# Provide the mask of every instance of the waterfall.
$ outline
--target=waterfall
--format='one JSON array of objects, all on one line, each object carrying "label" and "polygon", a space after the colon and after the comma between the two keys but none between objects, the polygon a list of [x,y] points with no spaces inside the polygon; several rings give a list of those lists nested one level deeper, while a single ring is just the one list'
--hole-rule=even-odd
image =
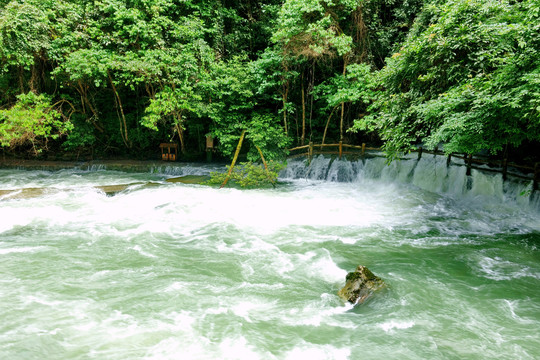
[{"label": "waterfall", "polygon": [[524,207],[529,207],[535,210],[540,210],[540,191],[532,191],[533,181],[513,178],[504,181],[502,174],[473,169],[470,176],[466,176],[466,167],[455,163],[448,165],[446,158],[439,156],[425,156],[418,160],[416,155],[410,155],[401,160],[387,164],[384,157],[373,157],[352,161],[327,157],[321,155],[312,159],[310,163],[305,159],[296,159],[289,161],[288,165],[280,174],[280,179],[303,179],[336,182],[351,182],[363,183],[367,181],[383,181],[389,183],[394,182],[412,185],[427,191],[455,196],[471,198],[478,198],[500,202],[512,202]]}]

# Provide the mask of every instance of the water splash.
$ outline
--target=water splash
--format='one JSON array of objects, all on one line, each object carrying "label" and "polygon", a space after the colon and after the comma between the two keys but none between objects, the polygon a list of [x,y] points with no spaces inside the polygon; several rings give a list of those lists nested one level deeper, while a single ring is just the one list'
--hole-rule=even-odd
[{"label": "water splash", "polygon": [[[314,359],[405,358],[409,359],[486,358],[537,359],[540,355],[540,305],[539,229],[539,213],[525,212],[519,202],[506,204],[520,193],[520,188],[493,175],[473,172],[469,182],[461,166],[449,166],[426,156],[425,162],[412,158],[387,166],[382,158],[351,162],[316,158],[310,165],[292,160],[282,176],[283,183],[272,189],[249,190],[223,189],[164,181],[175,169],[126,173],[101,169],[96,171],[66,170],[55,172],[0,171],[0,189],[15,189],[29,185],[56,190],[34,196],[0,199],[0,359],[36,358],[93,359],[295,359],[306,356]],[[387,282],[389,288],[361,307],[344,304],[337,295],[346,275],[359,264],[366,265]],[[93,186],[104,184],[131,184],[153,182],[160,186],[132,186],[110,197]],[[207,166],[185,171],[208,172]]]},{"label": "water splash", "polygon": [[425,156],[419,160],[415,157],[409,156],[404,159],[387,164],[384,157],[375,157],[352,161],[334,159],[320,155],[312,159],[310,163],[305,160],[291,160],[285,169],[280,174],[280,179],[300,179],[319,180],[333,182],[344,182],[363,183],[367,181],[382,181],[388,183],[396,183],[410,184],[427,191],[472,199],[495,201],[499,203],[512,203],[535,210],[540,212],[540,191],[532,192],[532,180],[524,180],[510,179],[504,182],[501,174],[473,169],[470,176],[466,176],[466,167],[453,164],[448,166],[445,158],[440,156]]}]

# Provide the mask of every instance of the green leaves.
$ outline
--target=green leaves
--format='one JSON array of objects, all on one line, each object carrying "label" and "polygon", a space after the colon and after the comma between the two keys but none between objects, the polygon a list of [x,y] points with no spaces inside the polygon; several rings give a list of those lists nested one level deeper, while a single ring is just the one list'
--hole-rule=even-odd
[{"label": "green leaves", "polygon": [[345,75],[341,74],[337,74],[315,87],[315,92],[319,98],[323,99],[328,103],[328,108],[332,108],[342,103],[355,103],[368,104],[373,101],[375,96],[374,89],[375,85],[372,73],[371,66],[364,64],[352,64],[347,67]]},{"label": "green leaves", "polygon": [[[352,43],[352,37],[345,34],[339,29],[339,21],[334,15],[333,17],[335,4],[331,1],[309,0],[287,0],[283,5],[280,12],[278,20],[278,27],[272,37],[272,41],[280,45],[286,53],[307,58],[315,58],[336,53],[341,57],[351,51]],[[346,7],[345,11],[349,12],[353,10]]]},{"label": "green leaves", "polygon": [[10,1],[0,13],[0,59],[3,66],[2,71],[8,71],[9,66],[21,66],[27,68],[34,64],[35,58],[39,56],[41,52],[46,52],[50,45],[49,37],[50,25],[49,19],[45,11],[30,2],[26,2]]},{"label": "green leaves", "polygon": [[283,160],[287,155],[286,150],[291,144],[291,140],[284,132],[276,115],[262,111],[253,112],[250,120],[247,125],[247,138],[254,146],[251,147],[247,158],[252,161],[258,160],[261,157],[255,147],[259,147],[267,160]]},{"label": "green leaves", "polygon": [[[538,141],[540,127],[538,108],[538,82],[539,62],[536,54],[540,47],[539,17],[533,9],[538,9],[538,3],[533,1],[517,2],[504,1],[453,0],[426,7],[404,45],[388,60],[386,68],[381,71],[381,80],[386,89],[379,99],[369,120],[386,142],[386,149],[391,153],[405,151],[417,142],[422,142],[429,148],[434,148],[442,143],[447,153],[459,152],[474,153],[484,148],[495,153],[508,144],[517,146],[526,140]],[[432,23],[423,22],[430,16]]]},{"label": "green leaves", "polygon": [[[285,166],[283,163],[273,161],[267,162],[268,169],[265,169],[261,163],[245,162],[234,167],[228,184],[235,184],[243,188],[247,188],[251,189],[256,188],[265,188],[274,186],[277,181],[279,173]],[[221,173],[223,172],[213,172],[210,179],[204,184],[211,185],[221,185],[227,176],[227,172]],[[226,166],[228,171],[230,167]]]},{"label": "green leaves", "polygon": [[13,147],[15,146],[30,145],[35,155],[47,147],[48,140],[52,139],[56,139],[60,136],[65,134],[72,129],[72,125],[69,121],[62,119],[61,114],[52,108],[48,97],[44,95],[37,95],[31,92],[17,96],[17,103],[11,108],[7,110],[0,110],[0,145],[4,147],[9,146]]},{"label": "green leaves", "polygon": [[[350,141],[364,141],[364,131],[376,130],[391,155],[421,143],[431,148],[444,143],[446,152],[474,152],[484,148],[495,152],[509,144],[515,145],[540,139],[540,75],[538,55],[540,48],[540,6],[537,1],[423,0],[312,0],[226,1],[110,0],[90,1],[68,0],[16,0],[0,2],[0,107],[3,113],[4,140],[15,134],[44,143],[63,131],[61,123],[40,129],[42,121],[61,109],[39,109],[39,105],[69,99],[69,113],[77,127],[67,142],[68,147],[98,145],[110,150],[154,148],[153,141],[166,141],[173,126],[186,147],[202,152],[204,134],[210,133],[219,141],[219,151],[230,156],[242,131],[247,130],[248,159],[258,159],[257,146],[270,159],[283,157],[290,143],[338,137],[355,120]],[[29,91],[47,95],[25,111],[18,96]],[[26,129],[21,113],[27,111],[36,132],[8,130],[7,118],[17,119],[15,128]],[[16,144],[14,137],[3,144]]]},{"label": "green leaves", "polygon": [[173,123],[179,126],[183,126],[182,121],[182,116],[186,115],[191,112],[195,111],[198,107],[198,103],[201,99],[200,95],[194,93],[194,89],[186,83],[180,88],[174,88],[174,89],[167,87],[158,93],[155,98],[151,100],[149,105],[146,109],[146,114],[141,120],[142,125],[156,131],[158,130],[157,124],[168,117],[173,118]]}]

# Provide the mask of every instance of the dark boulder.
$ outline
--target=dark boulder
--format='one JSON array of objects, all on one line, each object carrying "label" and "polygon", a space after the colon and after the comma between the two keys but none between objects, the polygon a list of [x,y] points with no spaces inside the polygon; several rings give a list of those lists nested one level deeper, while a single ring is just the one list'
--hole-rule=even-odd
[{"label": "dark boulder", "polygon": [[342,289],[338,291],[338,295],[345,301],[347,301],[353,304],[361,304],[376,291],[384,287],[385,285],[382,279],[373,274],[367,267],[360,265],[355,271],[347,274],[346,279],[346,284]]}]

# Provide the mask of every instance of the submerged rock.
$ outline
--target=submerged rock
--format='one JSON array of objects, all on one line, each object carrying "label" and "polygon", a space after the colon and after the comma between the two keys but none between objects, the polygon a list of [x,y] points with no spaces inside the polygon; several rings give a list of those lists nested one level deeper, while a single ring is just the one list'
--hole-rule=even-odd
[{"label": "submerged rock", "polygon": [[166,180],[167,182],[174,183],[195,184],[202,184],[211,178],[207,175],[186,175],[180,177],[170,178]]},{"label": "submerged rock", "polygon": [[373,274],[366,266],[359,265],[355,271],[347,274],[346,279],[346,284],[342,289],[338,291],[338,295],[345,301],[347,301],[353,304],[361,304],[371,295],[376,291],[386,286],[382,279]]}]

